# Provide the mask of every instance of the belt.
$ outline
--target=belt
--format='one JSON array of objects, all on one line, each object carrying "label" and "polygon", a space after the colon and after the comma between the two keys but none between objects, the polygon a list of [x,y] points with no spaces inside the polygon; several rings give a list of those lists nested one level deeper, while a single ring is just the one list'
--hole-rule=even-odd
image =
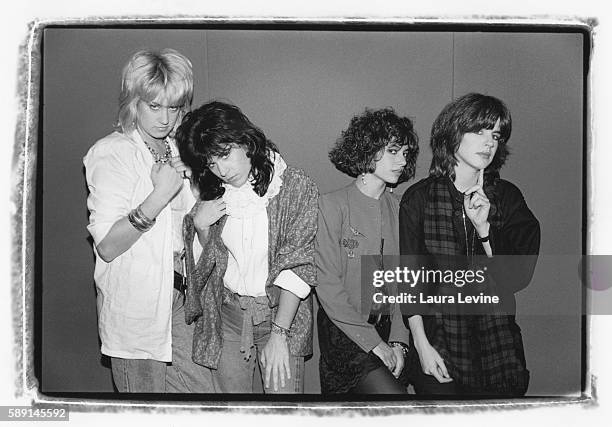
[{"label": "belt", "polygon": [[271,310],[268,304],[269,300],[267,296],[251,297],[253,296],[241,296],[224,287],[223,292],[223,297],[232,300],[236,303],[242,312],[243,320],[241,335],[240,351],[243,355],[244,360],[250,360],[254,346],[253,327],[262,323],[270,317]]}]

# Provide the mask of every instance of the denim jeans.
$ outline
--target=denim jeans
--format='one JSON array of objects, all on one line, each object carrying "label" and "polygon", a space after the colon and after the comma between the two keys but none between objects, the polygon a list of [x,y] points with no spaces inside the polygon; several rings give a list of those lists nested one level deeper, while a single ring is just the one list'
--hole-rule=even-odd
[{"label": "denim jeans", "polygon": [[111,363],[113,380],[119,392],[140,393],[215,393],[210,369],[199,365],[192,361],[192,347],[194,324],[190,325],[185,324],[184,305],[184,296],[174,289],[173,300],[172,331],[172,363],[168,363],[149,359],[126,359],[111,357]]},{"label": "denim jeans", "polygon": [[[221,314],[223,329],[223,347],[218,369],[212,371],[213,382],[217,392],[224,393],[253,393],[254,377],[256,367],[259,366],[262,378],[264,378],[264,369],[261,365],[261,353],[270,338],[271,330],[271,310],[266,316],[265,320],[257,325],[253,325],[253,343],[255,347],[250,358],[245,361],[245,354],[240,352],[242,333],[244,311],[235,298],[229,301],[225,301],[221,309]],[[264,393],[279,393],[286,394],[303,393],[304,385],[304,357],[289,355],[289,361],[291,376],[289,380],[285,379],[285,386],[281,387],[280,380],[278,384],[278,390],[274,390],[272,377],[270,379],[269,387],[265,387],[265,380],[263,386]]]}]

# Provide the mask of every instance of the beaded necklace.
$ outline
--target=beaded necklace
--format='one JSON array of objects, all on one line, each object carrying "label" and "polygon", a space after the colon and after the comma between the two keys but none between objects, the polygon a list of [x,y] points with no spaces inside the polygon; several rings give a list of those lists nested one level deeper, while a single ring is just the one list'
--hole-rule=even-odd
[{"label": "beaded necklace", "polygon": [[170,159],[172,157],[172,153],[171,148],[167,140],[168,139],[164,139],[165,148],[165,152],[163,156],[162,156],[154,149],[143,139],[143,141],[148,149],[152,155],[155,163],[167,163]]}]

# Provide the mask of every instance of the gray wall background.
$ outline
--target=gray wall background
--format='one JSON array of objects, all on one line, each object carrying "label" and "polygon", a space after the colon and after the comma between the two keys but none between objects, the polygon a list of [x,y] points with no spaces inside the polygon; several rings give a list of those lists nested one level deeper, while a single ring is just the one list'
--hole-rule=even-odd
[{"label": "gray wall background", "polygon": [[[442,107],[453,98],[473,90],[502,98],[513,112],[513,133],[509,144],[512,154],[501,175],[518,185],[542,226],[541,258],[532,284],[518,295],[518,320],[523,330],[528,365],[532,376],[528,395],[576,394],[580,389],[580,287],[575,259],[581,253],[582,223],[582,180],[583,42],[581,34],[539,33],[457,32],[254,31],[174,29],[47,28],[44,33],[42,131],[42,245],[39,249],[42,261],[42,366],[42,392],[112,392],[110,370],[101,364],[96,322],[93,259],[87,231],[86,189],[81,160],[90,146],[113,129],[121,68],[133,52],[142,47],[174,47],[193,61],[195,77],[194,107],[214,97],[236,103],[279,147],[288,162],[304,169],[317,181],[322,193],[347,185],[350,179],[334,169],[326,154],[352,116],[368,108],[391,106],[414,119],[421,144],[416,179],[426,177],[431,155],[428,147],[430,126]],[[306,363],[306,392],[318,393],[318,345],[313,358]],[[411,182],[395,190],[399,195]]]}]

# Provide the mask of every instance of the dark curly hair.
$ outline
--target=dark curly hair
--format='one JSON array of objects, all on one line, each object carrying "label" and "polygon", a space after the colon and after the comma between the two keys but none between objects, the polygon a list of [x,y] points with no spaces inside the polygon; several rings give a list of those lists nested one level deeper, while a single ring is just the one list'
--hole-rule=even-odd
[{"label": "dark curly hair", "polygon": [[337,169],[355,178],[362,173],[370,173],[374,171],[376,161],[380,159],[381,151],[391,142],[401,146],[407,146],[405,153],[407,162],[398,182],[404,182],[414,177],[417,156],[419,151],[417,134],[414,129],[412,121],[406,117],[399,117],[391,107],[377,110],[366,109],[364,113],[352,118],[348,127],[342,134],[329,154],[330,159]]},{"label": "dark curly hair", "polygon": [[212,156],[223,156],[229,152],[229,144],[236,144],[242,146],[246,151],[246,155],[251,161],[251,172],[254,190],[260,197],[265,194],[271,181],[274,171],[273,162],[270,158],[271,152],[278,152],[276,146],[266,138],[263,132],[250,121],[237,106],[218,101],[212,101],[187,114],[184,118],[176,133],[176,139],[181,159],[192,171],[192,178],[199,188],[201,200],[210,200],[218,198],[224,193],[221,180],[209,170],[208,165]]},{"label": "dark curly hair", "polygon": [[509,152],[506,144],[510,138],[512,127],[511,113],[502,101],[494,97],[476,93],[468,93],[446,105],[434,122],[432,126],[430,142],[433,156],[430,168],[430,175],[437,176],[447,176],[454,181],[455,175],[454,169],[457,164],[455,154],[459,148],[462,139],[465,133],[477,132],[483,129],[493,129],[497,121],[500,120],[500,138],[495,155],[490,165],[486,168],[485,173],[498,172],[505,162]]}]

